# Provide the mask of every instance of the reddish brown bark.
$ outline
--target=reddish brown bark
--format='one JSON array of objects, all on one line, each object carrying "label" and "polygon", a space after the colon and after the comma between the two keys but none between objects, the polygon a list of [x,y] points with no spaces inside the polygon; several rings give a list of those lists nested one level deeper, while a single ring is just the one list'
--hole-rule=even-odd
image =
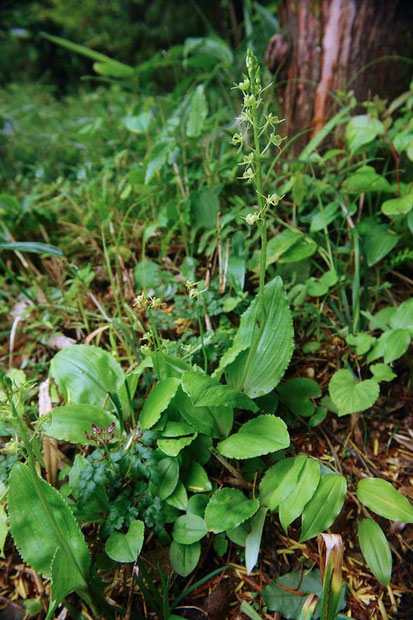
[{"label": "reddish brown bark", "polygon": [[333,91],[353,89],[359,101],[365,99],[372,94],[395,95],[407,88],[410,68],[399,61],[387,60],[363,69],[374,60],[394,55],[408,56],[413,49],[409,32],[412,25],[412,3],[392,0],[284,0],[280,8],[280,21],[283,33],[274,36],[267,49],[266,62],[270,69],[276,73],[280,100],[289,136],[307,130],[307,135],[297,142],[298,148],[306,141],[309,131],[314,135],[337,109]]}]

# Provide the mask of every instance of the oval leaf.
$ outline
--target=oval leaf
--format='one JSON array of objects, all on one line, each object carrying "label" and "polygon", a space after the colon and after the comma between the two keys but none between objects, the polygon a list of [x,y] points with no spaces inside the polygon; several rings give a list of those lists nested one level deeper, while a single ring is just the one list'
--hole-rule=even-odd
[{"label": "oval leaf", "polygon": [[269,414],[259,416],[250,420],[241,426],[239,431],[218,444],[218,450],[225,456],[230,458],[245,459],[259,456],[287,448],[290,443],[290,438],[284,421],[279,418]]},{"label": "oval leaf", "polygon": [[[113,424],[117,423],[116,417],[110,413],[96,406],[92,405],[81,404],[79,405],[69,405],[55,408],[51,411],[50,418],[50,423],[46,423],[41,426],[45,434],[58,440],[82,444],[94,444],[94,441],[86,436],[86,432],[91,436],[95,435],[91,426],[95,424],[98,429],[107,429]],[[114,433],[118,431],[118,427],[115,427]]]},{"label": "oval leaf", "polygon": [[200,542],[196,542],[190,545],[183,545],[173,540],[170,547],[170,557],[171,563],[176,572],[184,578],[194,570],[198,563],[201,551],[201,547]]},{"label": "oval leaf", "polygon": [[386,537],[378,524],[372,518],[367,518],[360,522],[358,530],[359,541],[362,552],[367,564],[374,575],[383,586],[389,585],[391,576],[392,566],[392,558],[389,544]]},{"label": "oval leaf", "polygon": [[284,459],[272,466],[265,474],[260,484],[260,501],[273,512],[285,498],[292,493],[297,483],[298,477],[307,459],[306,455],[300,455],[296,457]]},{"label": "oval leaf", "polygon": [[188,371],[183,374],[182,381],[182,385],[183,389],[195,406],[229,406],[249,410],[255,412],[258,408],[256,404],[245,394],[234,389],[227,385],[220,384],[217,380],[197,372]]},{"label": "oval leaf", "polygon": [[243,493],[237,489],[224,488],[216,492],[211,498],[206,508],[205,515],[205,519],[208,531],[219,533],[236,527],[254,515],[257,511],[259,507],[259,501],[256,499],[247,499]]},{"label": "oval leaf", "polygon": [[204,519],[194,514],[186,514],[178,518],[175,523],[173,531],[173,537],[176,542],[186,545],[192,544],[202,539],[206,535],[207,531]]},{"label": "oval leaf", "polygon": [[344,476],[333,474],[327,474],[321,478],[321,480],[314,495],[308,504],[304,508],[302,519],[302,529],[300,541],[301,543],[317,535],[330,527],[342,509],[347,488],[347,484]]},{"label": "oval leaf", "polygon": [[181,381],[177,378],[166,378],[158,382],[151,391],[146,399],[139,417],[139,424],[142,429],[149,429],[158,421],[162,414],[168,406],[170,402],[175,395]]},{"label": "oval leaf", "polygon": [[413,522],[413,508],[408,499],[394,488],[392,484],[382,479],[376,478],[367,478],[359,481],[357,489],[357,497],[365,506],[380,516],[393,520],[408,523]]}]

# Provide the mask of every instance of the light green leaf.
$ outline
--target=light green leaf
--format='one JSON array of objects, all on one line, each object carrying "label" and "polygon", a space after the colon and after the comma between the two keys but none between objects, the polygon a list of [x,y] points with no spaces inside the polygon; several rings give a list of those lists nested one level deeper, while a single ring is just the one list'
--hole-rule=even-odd
[{"label": "light green leaf", "polygon": [[182,375],[182,387],[184,391],[189,397],[194,406],[229,406],[249,410],[255,412],[258,408],[256,404],[245,394],[234,389],[227,385],[220,384],[218,381],[206,375],[197,372],[187,371]]},{"label": "light green leaf", "polygon": [[70,405],[53,408],[50,414],[50,423],[44,423],[41,428],[45,434],[61,441],[67,441],[87,445],[94,445],[93,440],[87,438],[86,433],[98,437],[92,429],[92,425],[96,425],[100,429],[108,429],[112,424],[116,424],[113,433],[119,435],[119,428],[116,417],[110,413],[94,405],[78,404],[80,405]]},{"label": "light green leaf", "polygon": [[123,384],[125,377],[121,368],[112,355],[100,348],[90,345],[72,345],[57,353],[51,362],[50,373],[66,400],[70,403],[102,406],[107,398],[108,392],[117,392]]},{"label": "light green leaf", "polygon": [[357,151],[360,147],[370,143],[379,135],[382,135],[385,131],[383,123],[377,119],[366,114],[367,115],[362,115],[354,116],[349,122],[346,127],[345,134],[346,140],[351,152],[353,153]]},{"label": "light green leaf", "polygon": [[409,523],[413,523],[413,507],[405,496],[396,490],[391,483],[385,480],[377,478],[366,478],[359,481],[357,489],[357,497],[365,506],[377,514],[388,519]]},{"label": "light green leaf", "polygon": [[286,425],[282,419],[269,414],[257,416],[242,425],[239,431],[218,444],[217,448],[223,455],[230,458],[245,459],[263,455],[283,449],[287,448],[290,444],[290,440]]},{"label": "light green leaf", "polygon": [[327,474],[321,478],[315,493],[309,503],[305,506],[302,517],[302,530],[300,540],[302,542],[312,538],[330,527],[340,512],[343,505],[347,488],[347,484],[344,476],[333,474]]},{"label": "light green leaf", "polygon": [[332,377],[329,384],[329,390],[330,396],[338,411],[338,415],[340,416],[363,411],[373,406],[377,399],[380,391],[378,383],[374,380],[366,380],[358,382],[349,370],[342,369],[335,372]]},{"label": "light green leaf", "polygon": [[194,514],[204,519],[205,514],[205,510],[210,498],[206,495],[202,494],[195,494],[190,497],[188,501],[187,510],[187,514]]},{"label": "light green leaf", "polygon": [[30,242],[0,241],[0,252],[4,250],[25,252],[53,256],[63,256],[63,252],[58,248],[49,244]]},{"label": "light green leaf", "polygon": [[231,488],[224,488],[217,491],[211,498],[206,508],[205,515],[205,519],[208,531],[216,533],[222,532],[236,527],[254,515],[259,508],[259,501],[256,499],[247,499],[240,490]]},{"label": "light green leaf", "polygon": [[392,314],[390,318],[390,326],[394,329],[400,328],[409,330],[409,331],[413,339],[413,298],[410,298],[399,305]]},{"label": "light green leaf", "polygon": [[116,532],[107,539],[105,546],[105,550],[108,556],[115,561],[124,563],[129,562],[135,562],[142,548],[144,539],[144,524],[140,519],[132,521],[126,534]]},{"label": "light green leaf", "polygon": [[140,134],[144,133],[148,130],[153,117],[151,113],[146,111],[142,111],[139,115],[135,116],[128,115],[123,121],[126,128],[130,131],[136,134]]},{"label": "light green leaf", "polygon": [[285,498],[292,493],[297,483],[299,475],[308,457],[304,455],[300,455],[296,457],[283,459],[271,467],[264,476],[260,484],[260,501],[273,512]]},{"label": "light green leaf", "polygon": [[171,563],[176,572],[183,577],[185,577],[193,571],[197,565],[200,557],[201,549],[200,542],[196,542],[190,545],[184,545],[180,544],[174,540],[171,544],[170,549],[170,557]]},{"label": "light green leaf", "polygon": [[193,461],[190,466],[188,470],[184,473],[183,477],[184,483],[187,489],[192,492],[200,493],[212,490],[212,485],[210,481],[204,468],[197,462]]},{"label": "light green leaf", "polygon": [[180,387],[177,392],[173,402],[177,412],[183,417],[186,422],[192,426],[199,432],[210,437],[218,437],[227,436],[232,427],[233,421],[233,411],[232,407],[220,406],[222,407],[198,407],[193,405],[190,399]]},{"label": "light green leaf", "polygon": [[194,514],[187,514],[179,517],[175,522],[173,533],[173,539],[180,544],[189,545],[201,540],[207,533],[207,531],[204,519]]},{"label": "light green leaf", "polygon": [[351,334],[347,335],[346,339],[346,343],[351,346],[355,346],[358,355],[363,355],[369,351],[374,343],[376,342],[376,338],[372,336],[366,332],[360,332],[355,335]]},{"label": "light green leaf", "polygon": [[358,170],[347,178],[343,183],[344,189],[352,193],[383,192],[392,192],[392,187],[385,177],[378,174],[372,166],[363,166]]},{"label": "light green leaf", "polygon": [[373,217],[367,217],[361,221],[357,228],[360,232],[363,245],[367,260],[368,266],[370,267],[376,264],[392,251],[402,237],[397,234],[387,225],[381,224]]},{"label": "light green leaf", "polygon": [[262,312],[259,299],[257,296],[242,317],[240,325],[232,346],[221,359],[220,365],[214,375],[218,377],[225,368],[228,381],[236,390],[246,392],[252,399],[265,395],[274,389],[282,377],[290,361],[293,349],[293,328],[291,314],[281,278],[277,276],[266,285],[264,294],[267,313],[267,319],[257,345],[251,350],[251,346],[258,337],[259,333],[258,325],[262,320]]},{"label": "light green leaf", "polygon": [[307,378],[297,377],[288,380],[278,385],[277,390],[281,400],[291,411],[297,415],[308,417],[314,413],[315,409],[315,405],[310,399],[319,397],[321,394],[320,386],[313,380]]},{"label": "light green leaf", "polygon": [[292,522],[301,515],[306,505],[314,495],[318,486],[320,479],[320,467],[318,462],[312,458],[308,458],[300,472],[298,478],[297,483],[291,493],[279,504],[279,513],[281,525],[285,531]]},{"label": "light green leaf", "polygon": [[144,403],[142,410],[139,416],[139,424],[142,429],[151,428],[159,419],[175,395],[178,388],[182,380],[171,377],[168,379],[162,379],[153,387]]},{"label": "light green leaf", "polygon": [[157,439],[158,446],[166,455],[175,457],[186,447],[190,445],[195,438],[196,438],[197,434],[196,433],[191,436],[182,437],[178,438],[164,439]]},{"label": "light green leaf", "polygon": [[167,504],[171,505],[179,510],[186,511],[188,504],[188,500],[187,493],[185,487],[181,481],[179,481],[173,493],[165,500]]},{"label": "light green leaf", "polygon": [[375,380],[380,382],[384,381],[388,382],[393,380],[397,375],[392,371],[390,367],[385,364],[381,363],[371,365],[369,369],[373,375]]},{"label": "light green leaf", "polygon": [[3,505],[0,505],[0,557],[5,557],[4,554],[4,546],[8,531],[7,520],[7,515]]},{"label": "light green leaf", "polygon": [[[66,556],[68,565],[73,568],[73,558],[75,558],[79,584],[88,572],[90,564],[90,555],[82,533],[69,507],[59,492],[41,478],[37,478],[35,484],[28,467],[21,463],[15,463],[10,476],[8,496],[8,503],[9,525],[17,548],[23,560],[33,568],[46,577],[50,577],[53,557],[59,547]],[[47,506],[44,505],[36,487],[40,487],[47,500]],[[58,535],[55,528],[55,521],[64,537],[64,546]]]},{"label": "light green leaf", "polygon": [[397,198],[388,200],[383,203],[381,207],[382,212],[387,216],[391,218],[398,215],[404,215],[408,214],[411,210],[413,206],[413,194],[411,193],[404,196]]},{"label": "light green leaf", "polygon": [[257,563],[261,543],[262,533],[268,508],[260,508],[251,520],[250,525],[251,529],[246,538],[245,553],[246,570],[249,575]]},{"label": "light green leaf", "polygon": [[192,138],[199,137],[204,126],[204,123],[208,113],[208,107],[206,98],[204,92],[204,84],[198,85],[191,98],[190,109],[186,127],[187,136]]},{"label": "light green leaf", "polygon": [[392,559],[390,547],[386,537],[378,524],[372,518],[368,518],[361,521],[358,528],[358,533],[360,545],[362,552],[367,564],[374,575],[383,586],[388,586],[390,582],[392,567]]}]

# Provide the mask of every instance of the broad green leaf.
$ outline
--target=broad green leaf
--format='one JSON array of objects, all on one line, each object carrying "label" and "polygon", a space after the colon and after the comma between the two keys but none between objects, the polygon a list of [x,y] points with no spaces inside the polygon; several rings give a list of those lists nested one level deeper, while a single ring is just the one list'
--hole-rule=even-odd
[{"label": "broad green leaf", "polygon": [[216,230],[217,222],[217,215],[219,211],[219,188],[208,188],[198,191],[191,192],[191,221],[195,229],[203,228],[209,230]]},{"label": "broad green leaf", "polygon": [[260,549],[263,529],[268,508],[261,507],[250,521],[251,532],[246,536],[245,554],[245,558],[247,573],[251,573],[257,562]]},{"label": "broad green leaf", "polygon": [[357,489],[357,497],[365,506],[377,514],[388,519],[409,523],[413,522],[413,507],[407,498],[395,489],[391,483],[385,480],[377,478],[366,478],[359,481]]},{"label": "broad green leaf", "polygon": [[224,63],[224,65],[232,65],[234,61],[234,57],[230,46],[222,39],[218,37],[190,37],[185,40],[184,51],[184,55],[185,57],[196,54],[201,54],[210,57],[213,62],[212,66],[215,66],[217,61]]},{"label": "broad green leaf", "polygon": [[382,212],[387,216],[391,218],[398,215],[404,215],[408,214],[411,210],[413,206],[413,194],[411,193],[404,196],[397,198],[388,200],[383,203],[381,207]]},{"label": "broad green leaf", "polygon": [[142,429],[149,429],[158,421],[162,414],[168,406],[175,395],[180,383],[180,379],[174,378],[167,378],[159,381],[151,391],[146,399],[139,417],[139,424]]},{"label": "broad green leaf", "polygon": [[63,252],[58,248],[54,246],[48,244],[32,242],[22,242],[0,241],[0,252],[4,250],[25,252],[53,256],[63,256]]},{"label": "broad green leaf", "polygon": [[210,498],[206,495],[202,494],[195,494],[189,498],[187,508],[187,514],[194,514],[204,519],[205,514],[205,510]]},{"label": "broad green leaf", "polygon": [[315,409],[315,404],[309,399],[318,397],[322,394],[319,385],[312,379],[297,377],[288,380],[280,384],[277,388],[277,392],[279,395],[282,402],[287,405],[290,410],[297,415],[308,417],[314,413]]},{"label": "broad green leaf", "polygon": [[107,539],[105,546],[105,550],[107,554],[112,560],[123,563],[134,562],[140,553],[143,545],[144,537],[144,523],[140,520],[133,520],[130,524],[127,534],[116,532]]},{"label": "broad green leaf", "polygon": [[90,345],[72,345],[56,354],[50,365],[50,374],[57,384],[68,403],[93,405],[102,406],[106,400],[109,392],[117,393],[126,378],[121,368],[112,355],[100,348]]},{"label": "broad green leaf", "polygon": [[309,503],[305,506],[302,517],[302,530],[300,540],[301,543],[314,537],[325,530],[330,527],[340,512],[343,505],[347,488],[347,484],[344,476],[333,474],[327,474],[321,478],[315,493]]},{"label": "broad green leaf", "polygon": [[191,98],[189,115],[187,120],[186,131],[188,137],[199,137],[204,126],[204,123],[208,113],[208,106],[204,91],[204,84],[198,85]]},{"label": "broad green leaf", "polygon": [[233,408],[228,406],[212,407],[198,407],[193,405],[190,399],[180,386],[173,401],[173,404],[177,411],[184,419],[187,423],[191,425],[199,432],[211,437],[216,437],[218,438],[227,436],[232,427],[233,421]]},{"label": "broad green leaf", "polygon": [[232,528],[226,531],[227,536],[233,543],[238,545],[245,548],[247,536],[251,533],[251,519],[248,519],[235,528]]},{"label": "broad green leaf", "polygon": [[175,457],[186,447],[190,445],[195,438],[196,438],[197,434],[192,434],[194,435],[183,437],[178,438],[162,439],[157,439],[158,446],[166,455]]},{"label": "broad green leaf", "polygon": [[155,493],[163,500],[167,498],[172,494],[176,487],[179,479],[179,466],[177,458],[168,457],[158,462],[157,468],[158,482],[155,489]]},{"label": "broad green leaf", "polygon": [[[235,390],[246,392],[252,399],[262,396],[272,391],[280,381],[290,361],[293,349],[293,328],[291,315],[281,278],[277,276],[266,285],[264,293],[267,317],[262,333],[258,326],[262,320],[262,311],[258,295],[253,301],[242,317],[240,325],[232,346],[224,355],[217,370],[213,375],[218,376],[225,368],[228,381]],[[259,336],[259,341],[253,345]]]},{"label": "broad green leaf", "polygon": [[86,436],[87,433],[98,440],[98,435],[93,432],[92,425],[95,425],[99,429],[108,429],[112,424],[116,424],[113,432],[115,435],[120,432],[116,417],[110,413],[94,405],[80,404],[78,405],[70,405],[53,408],[50,414],[50,423],[46,422],[42,425],[42,429],[45,434],[61,441],[68,441],[72,443],[87,444],[94,445],[94,441]]},{"label": "broad green leaf", "polygon": [[390,326],[394,329],[400,328],[409,330],[411,336],[413,339],[413,298],[410,298],[399,305],[392,314],[390,318]]},{"label": "broad green leaf", "polygon": [[190,425],[184,421],[175,421],[171,420],[166,423],[165,427],[162,431],[162,437],[167,438],[172,438],[190,435],[194,433],[194,428]]},{"label": "broad green leaf", "polygon": [[368,364],[383,356],[385,364],[389,364],[398,359],[406,352],[410,344],[411,338],[409,329],[403,329],[400,328],[396,329],[390,330],[382,334],[371,351],[369,353],[367,357]]},{"label": "broad green leaf", "polygon": [[216,533],[222,532],[236,527],[254,515],[259,508],[259,501],[256,499],[247,499],[240,490],[231,488],[224,488],[217,491],[211,498],[206,508],[205,515],[205,519],[208,531]]},{"label": "broad green leaf", "polygon": [[148,130],[153,117],[151,113],[146,111],[142,111],[139,115],[135,116],[128,115],[123,121],[126,128],[130,131],[136,134],[140,134],[144,133]]},{"label": "broad green leaf", "polygon": [[362,115],[354,116],[349,122],[346,127],[345,134],[346,140],[351,152],[353,153],[357,151],[360,147],[370,143],[379,135],[382,135],[385,131],[383,123],[379,120],[366,114],[367,115]]},{"label": "broad green leaf", "polygon": [[184,545],[180,544],[174,540],[171,544],[170,549],[170,560],[173,567],[177,573],[183,577],[185,577],[193,571],[197,565],[200,557],[201,549],[200,542],[196,542],[190,545]]},{"label": "broad green leaf", "polygon": [[210,481],[204,468],[197,462],[193,461],[190,466],[188,470],[183,475],[183,480],[186,487],[189,491],[197,493],[207,492],[212,490],[212,485]]},{"label": "broad green leaf", "polygon": [[168,155],[169,155],[175,146],[175,141],[169,138],[164,140],[163,142],[158,142],[152,149],[150,153],[147,158],[147,162],[145,174],[145,185],[147,185],[158,171],[163,167],[167,160]]},{"label": "broad green leaf", "polygon": [[186,511],[188,504],[188,500],[187,493],[185,487],[181,481],[179,481],[175,489],[171,495],[165,500],[168,504],[180,510]]},{"label": "broad green leaf", "polygon": [[367,217],[361,221],[357,228],[361,235],[362,244],[367,258],[368,267],[370,267],[376,264],[392,251],[399,241],[401,237],[397,234],[387,225],[381,224],[373,217]]},{"label": "broad green leaf", "polygon": [[344,189],[351,193],[384,192],[392,192],[392,187],[385,177],[378,174],[372,166],[364,166],[358,170],[347,178],[343,183]]},{"label": "broad green leaf", "polygon": [[358,355],[363,355],[369,351],[374,343],[376,342],[376,338],[365,332],[361,332],[356,335],[350,334],[346,337],[346,343],[350,345],[356,347],[356,351]]},{"label": "broad green leaf", "polygon": [[286,425],[282,419],[269,414],[257,416],[242,425],[238,432],[230,436],[218,444],[217,448],[223,455],[230,458],[245,459],[263,455],[283,449],[287,448],[290,444],[290,440]]},{"label": "broad green leaf", "polygon": [[300,472],[298,478],[297,483],[292,491],[279,505],[279,513],[281,525],[285,531],[292,522],[301,515],[306,505],[314,495],[320,480],[320,467],[318,462],[312,458],[308,458]]},{"label": "broad green leaf", "polygon": [[256,404],[245,394],[234,389],[227,385],[220,384],[218,381],[206,375],[197,372],[187,371],[182,375],[182,387],[184,391],[189,397],[193,405],[198,406],[229,406],[249,410],[255,412],[258,408]]},{"label": "broad green leaf", "polygon": [[179,517],[175,522],[173,533],[173,539],[180,544],[189,545],[201,540],[207,533],[207,531],[204,519],[194,514],[187,514]]},{"label": "broad green leaf", "polygon": [[[69,507],[59,492],[46,482],[40,478],[34,481],[28,467],[21,463],[15,463],[10,476],[8,496],[8,503],[9,525],[17,548],[23,560],[33,568],[46,577],[51,577],[52,560],[58,548],[65,554],[68,563],[73,569],[74,558],[79,581],[88,573],[90,565],[90,555],[82,533]],[[39,487],[48,504],[44,505],[38,491]],[[57,528],[63,533],[64,545],[57,532]]]},{"label": "broad green leaf", "polygon": [[300,455],[296,457],[283,459],[271,467],[264,476],[260,484],[260,501],[273,512],[285,498],[292,493],[297,483],[299,475],[308,457],[304,455]]},{"label": "broad green leaf", "polygon": [[85,587],[85,582],[81,576],[73,559],[68,556],[61,548],[57,548],[51,564],[51,588],[48,613],[46,619],[47,620],[51,619],[59,603],[70,593],[78,589],[82,591]]},{"label": "broad green leaf", "polygon": [[375,380],[380,382],[384,381],[388,382],[393,380],[397,375],[392,371],[390,367],[385,364],[381,363],[371,365],[369,369],[373,375]]},{"label": "broad green leaf", "polygon": [[361,550],[368,566],[374,575],[383,586],[388,586],[390,582],[392,567],[392,559],[390,547],[386,537],[378,524],[372,518],[363,519],[359,524],[358,534]]},{"label": "broad green leaf", "polygon": [[342,369],[335,372],[332,377],[329,384],[329,393],[332,400],[338,410],[338,415],[340,416],[363,411],[371,407],[376,401],[379,395],[380,389],[377,381],[371,379],[358,382],[354,376],[349,370]]}]

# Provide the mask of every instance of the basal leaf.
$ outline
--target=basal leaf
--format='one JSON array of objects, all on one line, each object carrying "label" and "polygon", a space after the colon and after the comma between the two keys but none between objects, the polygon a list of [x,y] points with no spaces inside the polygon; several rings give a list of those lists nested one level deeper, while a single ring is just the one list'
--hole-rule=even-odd
[{"label": "basal leaf", "polygon": [[413,507],[405,496],[395,489],[391,483],[385,480],[377,478],[366,478],[359,481],[357,489],[357,498],[368,508],[377,514],[388,519],[409,523],[413,522]]},{"label": "basal leaf", "polygon": [[194,514],[187,514],[179,517],[175,522],[173,533],[173,539],[178,543],[186,545],[192,544],[202,539],[207,533],[206,525],[204,519]]},{"label": "basal leaf", "polygon": [[78,405],[70,405],[53,408],[50,414],[50,423],[43,423],[42,428],[43,432],[48,436],[61,441],[68,441],[72,443],[87,444],[94,445],[94,441],[88,438],[86,433],[91,436],[97,437],[92,428],[93,424],[99,429],[108,429],[112,424],[116,424],[113,432],[115,435],[120,432],[116,417],[110,413],[94,405],[80,404]]},{"label": "basal leaf", "polygon": [[234,389],[227,385],[220,384],[218,381],[206,375],[197,372],[187,371],[182,375],[182,386],[184,391],[190,398],[194,406],[229,406],[249,410],[255,412],[258,408],[254,402],[245,394]]},{"label": "basal leaf", "polygon": [[105,550],[108,556],[115,561],[124,563],[129,562],[135,562],[142,548],[144,539],[144,524],[140,519],[132,521],[126,534],[116,532],[107,539],[105,546]]},{"label": "basal leaf", "polygon": [[327,474],[321,478],[315,493],[309,503],[305,506],[302,517],[302,529],[300,543],[312,538],[330,527],[340,512],[343,505],[347,488],[347,484],[344,476],[333,474]]},{"label": "basal leaf", "polygon": [[200,557],[201,549],[200,542],[196,542],[190,545],[183,545],[173,540],[170,547],[170,557],[171,563],[176,572],[183,577],[185,577],[193,571],[197,565]]},{"label": "basal leaf", "polygon": [[292,493],[297,483],[299,475],[308,457],[304,455],[298,455],[300,456],[283,459],[271,467],[264,476],[260,484],[260,501],[273,512],[285,498]]},{"label": "basal leaf", "polygon": [[306,505],[314,495],[320,480],[320,464],[314,459],[308,458],[300,472],[295,486],[291,493],[280,503],[279,510],[280,522],[285,531],[292,522],[301,515]]},{"label": "basal leaf", "polygon": [[165,499],[171,495],[175,489],[177,485],[179,477],[179,464],[177,458],[168,457],[158,462],[157,471],[157,483],[155,486],[154,491],[161,499]]},{"label": "basal leaf", "polygon": [[230,458],[245,459],[260,456],[286,448],[290,445],[290,440],[286,425],[282,419],[269,414],[257,416],[242,425],[238,432],[230,436],[218,444],[218,450],[225,456]]},{"label": "basal leaf", "polygon": [[257,499],[247,499],[240,490],[231,488],[224,488],[217,491],[211,498],[206,508],[205,514],[205,518],[208,531],[216,533],[222,532],[236,527],[254,515],[257,511],[259,507],[259,503]]},{"label": "basal leaf", "polygon": [[263,529],[268,508],[261,507],[250,521],[250,531],[246,538],[245,553],[245,558],[247,573],[250,574],[257,562],[260,549]]},{"label": "basal leaf", "polygon": [[388,586],[390,582],[392,567],[392,559],[390,547],[386,537],[378,524],[372,518],[368,518],[361,521],[358,528],[358,533],[360,545],[362,552],[367,564],[374,575],[383,586]]},{"label": "basal leaf", "polygon": [[233,410],[231,406],[209,407],[200,407],[193,405],[190,399],[180,386],[173,401],[173,404],[179,414],[183,417],[186,422],[192,426],[199,432],[211,437],[226,437],[232,428],[233,420]]},{"label": "basal leaf", "polygon": [[314,380],[300,377],[296,377],[288,380],[280,384],[277,388],[277,392],[279,395],[282,402],[287,405],[290,410],[297,415],[308,417],[314,413],[315,409],[315,404],[309,399],[318,397],[322,394],[319,386]]},{"label": "basal leaf", "polygon": [[139,417],[139,424],[142,429],[149,429],[158,421],[162,414],[168,406],[170,402],[175,395],[180,383],[180,379],[171,377],[171,378],[162,379],[153,388],[146,399]]},{"label": "basal leaf", "polygon": [[187,135],[190,137],[199,137],[202,131],[208,112],[208,106],[204,91],[204,84],[198,85],[191,98],[189,114],[186,129]]}]

